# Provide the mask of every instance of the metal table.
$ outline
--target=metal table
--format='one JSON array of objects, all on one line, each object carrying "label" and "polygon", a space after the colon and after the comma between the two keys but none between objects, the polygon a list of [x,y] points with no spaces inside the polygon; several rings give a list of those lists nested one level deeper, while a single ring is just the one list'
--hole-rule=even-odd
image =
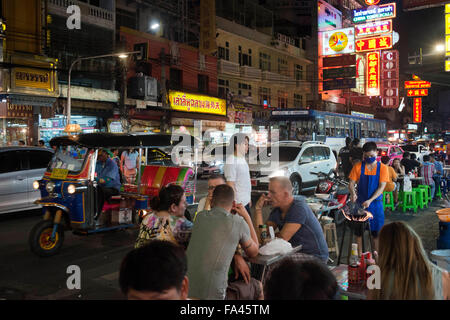
[{"label": "metal table", "polygon": [[244,253],[244,258],[251,263],[251,276],[256,279],[264,282],[264,277],[267,267],[280,260],[293,254],[298,252],[302,249],[302,245],[293,248],[292,250],[285,254],[265,255],[258,254],[256,257],[248,258]]}]

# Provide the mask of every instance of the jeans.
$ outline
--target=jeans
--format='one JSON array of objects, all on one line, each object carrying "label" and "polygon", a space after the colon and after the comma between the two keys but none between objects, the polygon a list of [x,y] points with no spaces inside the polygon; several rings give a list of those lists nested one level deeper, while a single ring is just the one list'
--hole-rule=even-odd
[{"label": "jeans", "polygon": [[[441,184],[441,177],[437,175],[433,176],[433,177],[435,185],[435,189],[437,190],[438,186],[442,185]],[[443,193],[442,187],[441,189],[441,193]]]},{"label": "jeans", "polygon": [[431,199],[433,199],[435,194],[435,190],[436,188],[435,183],[433,180],[432,184],[428,185],[431,187]]}]

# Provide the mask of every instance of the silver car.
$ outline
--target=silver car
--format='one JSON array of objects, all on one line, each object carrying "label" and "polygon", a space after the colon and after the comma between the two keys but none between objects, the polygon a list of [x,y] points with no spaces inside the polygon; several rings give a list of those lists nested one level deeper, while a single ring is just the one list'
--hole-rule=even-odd
[{"label": "silver car", "polygon": [[37,147],[0,147],[0,214],[11,212],[28,210],[39,208],[39,206],[34,204],[34,201],[40,198],[40,194],[39,190],[34,190],[33,186],[33,182],[42,178],[53,155],[53,151],[49,149]]}]

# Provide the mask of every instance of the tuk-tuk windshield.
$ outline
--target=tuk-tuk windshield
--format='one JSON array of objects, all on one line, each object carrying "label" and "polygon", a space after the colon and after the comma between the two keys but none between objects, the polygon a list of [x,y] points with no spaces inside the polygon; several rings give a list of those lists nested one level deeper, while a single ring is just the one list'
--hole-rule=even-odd
[{"label": "tuk-tuk windshield", "polygon": [[72,173],[79,173],[83,166],[84,161],[88,153],[88,149],[84,147],[74,146],[60,146],[55,153],[49,165],[49,170],[58,169],[66,169]]}]

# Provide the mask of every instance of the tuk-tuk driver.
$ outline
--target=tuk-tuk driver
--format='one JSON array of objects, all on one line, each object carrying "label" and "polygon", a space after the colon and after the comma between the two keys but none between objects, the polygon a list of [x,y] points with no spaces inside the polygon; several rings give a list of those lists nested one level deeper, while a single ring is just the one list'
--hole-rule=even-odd
[{"label": "tuk-tuk driver", "polygon": [[101,149],[98,154],[96,166],[96,180],[98,183],[97,189],[98,201],[98,212],[99,214],[102,210],[105,200],[109,200],[112,195],[118,195],[121,187],[119,171],[118,167],[114,160],[109,157],[109,150]]}]

